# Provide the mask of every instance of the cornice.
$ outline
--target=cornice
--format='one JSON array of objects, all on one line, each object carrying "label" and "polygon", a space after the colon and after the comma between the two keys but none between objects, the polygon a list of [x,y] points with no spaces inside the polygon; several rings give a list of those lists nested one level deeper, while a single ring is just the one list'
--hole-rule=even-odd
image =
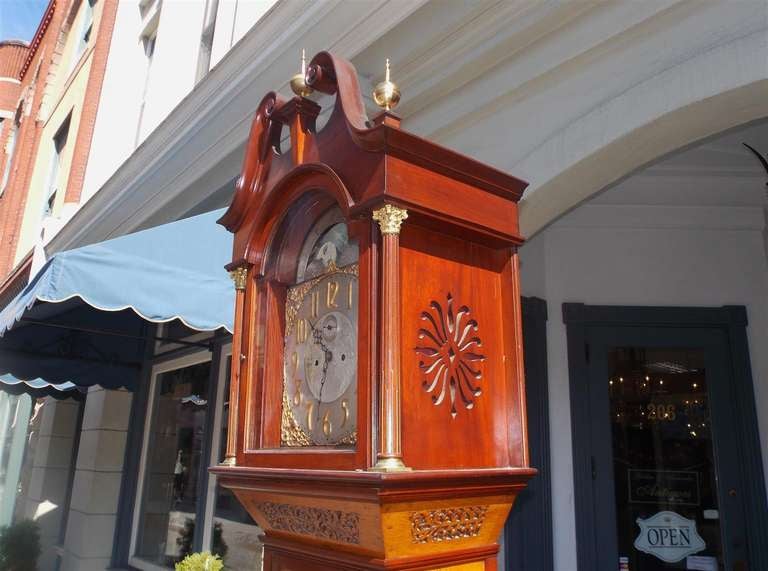
[{"label": "cornice", "polygon": [[39,47],[52,19],[57,4],[57,0],[50,0],[50,1],[44,13],[33,38],[29,46],[29,52],[20,72],[19,79],[23,79]]}]

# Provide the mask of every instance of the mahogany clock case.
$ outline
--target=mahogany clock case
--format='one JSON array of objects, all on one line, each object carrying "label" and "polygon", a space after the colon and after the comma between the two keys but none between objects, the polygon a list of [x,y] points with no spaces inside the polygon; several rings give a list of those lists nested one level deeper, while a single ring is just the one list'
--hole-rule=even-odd
[{"label": "mahogany clock case", "polygon": [[[402,130],[397,116],[385,111],[370,121],[365,113],[355,71],[349,63],[323,51],[312,59],[305,81],[316,91],[336,98],[324,129],[314,129],[321,106],[302,96],[287,101],[270,92],[257,109],[233,203],[220,222],[235,234],[231,270],[236,278],[236,303],[229,427],[225,465],[212,469],[265,530],[265,570],[411,569],[494,570],[500,531],[517,494],[535,472],[528,464],[517,249],[519,245],[517,204],[527,183]],[[357,434],[336,447],[291,441],[291,427],[282,411],[286,393],[286,298],[297,285],[297,263],[311,229],[334,208],[346,223],[349,237],[358,244],[356,371],[357,393]],[[283,130],[290,132],[290,148],[282,149]]]},{"label": "mahogany clock case", "polygon": [[[242,175],[232,205],[221,221],[236,234],[232,267],[250,267],[241,310],[240,362],[235,364],[232,375],[240,381],[236,459],[238,466],[348,470],[370,468],[375,462],[378,385],[383,351],[397,351],[401,365],[402,457],[407,466],[414,469],[525,467],[527,462],[516,247],[522,243],[517,227],[517,204],[526,183],[401,130],[396,116],[386,112],[370,122],[365,115],[354,70],[344,61],[323,52],[314,58],[307,76],[315,69],[315,89],[337,96],[331,117],[319,133],[313,128],[320,106],[301,97],[286,102],[273,93],[263,99],[253,124]],[[283,386],[284,302],[298,250],[310,226],[334,205],[340,209],[359,248],[359,281],[357,391],[358,431],[356,448],[280,446]],[[388,202],[408,211],[399,238],[399,268],[385,268],[381,250],[382,236],[371,212]],[[385,312],[399,312],[401,334],[399,347],[382,347],[380,328]],[[399,307],[383,307],[381,295],[382,275],[395,270],[401,293]],[[280,151],[280,136],[285,126],[291,132],[291,151]]]}]

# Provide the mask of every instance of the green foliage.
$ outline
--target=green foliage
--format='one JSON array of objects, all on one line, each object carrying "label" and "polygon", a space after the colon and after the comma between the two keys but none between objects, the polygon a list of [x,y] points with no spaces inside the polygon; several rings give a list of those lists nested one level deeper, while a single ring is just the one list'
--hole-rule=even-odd
[{"label": "green foliage", "polygon": [[175,565],[175,571],[221,571],[224,567],[222,560],[217,556],[207,551],[200,553],[194,553],[187,556],[180,562]]},{"label": "green foliage", "polygon": [[35,522],[30,520],[23,520],[0,529],[0,571],[37,571],[37,561],[41,553],[39,525]]}]

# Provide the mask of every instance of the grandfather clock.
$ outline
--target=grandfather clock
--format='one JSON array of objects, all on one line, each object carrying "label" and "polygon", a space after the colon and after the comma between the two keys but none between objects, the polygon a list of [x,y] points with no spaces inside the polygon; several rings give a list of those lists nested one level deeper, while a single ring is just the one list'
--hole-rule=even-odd
[{"label": "grandfather clock", "polygon": [[[398,117],[389,110],[400,96],[388,76],[373,95],[385,110],[371,120],[366,116],[354,67],[343,59],[322,51],[290,82],[297,97],[287,100],[272,92],[263,97],[253,121],[243,168],[231,206],[219,222],[235,234],[231,270],[237,292],[227,458],[215,471],[264,530],[265,571],[392,569],[405,570],[496,570],[497,541],[515,497],[535,471],[528,466],[517,254],[519,244],[517,203],[527,183],[402,130]],[[308,96],[313,92],[336,97],[324,128],[315,128],[322,108]]]}]

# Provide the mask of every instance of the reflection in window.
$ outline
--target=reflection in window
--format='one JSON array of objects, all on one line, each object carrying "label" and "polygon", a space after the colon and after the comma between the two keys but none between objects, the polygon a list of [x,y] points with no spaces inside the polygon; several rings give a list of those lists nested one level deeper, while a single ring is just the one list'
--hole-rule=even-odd
[{"label": "reflection in window", "polygon": [[218,10],[219,0],[206,0],[204,21],[201,35],[196,78],[196,83],[200,81],[207,74],[210,69],[213,41]]},{"label": "reflection in window", "polygon": [[61,182],[61,166],[63,154],[67,143],[71,118],[71,113],[64,121],[53,137],[53,146],[49,171],[46,199],[44,206],[43,216],[48,216],[52,215],[57,195]]},{"label": "reflection in window", "polygon": [[[696,523],[696,531],[704,540],[705,549],[695,552],[701,561],[706,560],[712,569],[722,569],[723,559],[715,467],[707,386],[709,381],[704,350],[687,348],[617,347],[608,351],[609,377],[607,381],[610,405],[617,525],[620,561],[634,571],[657,571],[688,568],[685,559],[669,562],[639,547],[636,541],[641,531],[640,523],[662,512],[671,512]],[[689,533],[673,545],[682,553],[691,542]]]},{"label": "reflection in window", "polygon": [[195,523],[200,506],[199,499],[204,496],[200,481],[205,445],[205,429],[208,416],[208,394],[210,371],[210,361],[159,374],[156,379],[157,392],[149,428],[144,485],[135,556],[169,568],[194,550]]},{"label": "reflection in window", "polygon": [[[261,569],[262,547],[259,536],[262,532],[231,491],[217,484],[215,498],[214,515],[212,524],[211,547],[212,552],[221,556],[227,569]],[[229,402],[228,404],[231,361],[231,356],[227,359],[226,369],[227,373],[224,394],[221,435],[219,442],[219,463],[223,461],[226,450]]]}]

